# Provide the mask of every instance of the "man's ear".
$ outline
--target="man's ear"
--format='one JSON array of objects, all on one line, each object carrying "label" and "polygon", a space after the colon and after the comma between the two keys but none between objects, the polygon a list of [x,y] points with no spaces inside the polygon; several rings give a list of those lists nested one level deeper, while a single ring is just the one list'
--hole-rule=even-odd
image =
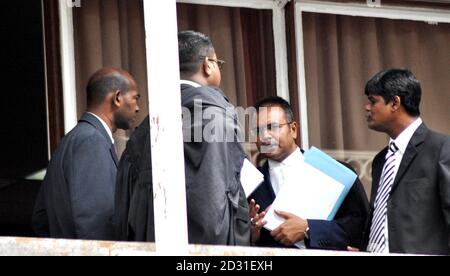
[{"label": "man's ear", "polygon": [[401,103],[401,98],[398,96],[394,96],[391,102],[393,112],[394,111],[395,111],[399,109],[400,109]]},{"label": "man's ear", "polygon": [[298,131],[298,126],[296,121],[293,121],[290,125],[290,131],[291,129],[292,137],[295,139],[297,139]]},{"label": "man's ear", "polygon": [[113,101],[114,106],[119,107],[120,107],[120,106],[122,102],[122,94],[120,90],[117,90],[114,92]]},{"label": "man's ear", "polygon": [[211,65],[208,61],[207,63],[207,58],[205,58],[203,62],[203,63],[202,67],[205,74],[205,75],[209,77],[212,73],[212,70]]}]

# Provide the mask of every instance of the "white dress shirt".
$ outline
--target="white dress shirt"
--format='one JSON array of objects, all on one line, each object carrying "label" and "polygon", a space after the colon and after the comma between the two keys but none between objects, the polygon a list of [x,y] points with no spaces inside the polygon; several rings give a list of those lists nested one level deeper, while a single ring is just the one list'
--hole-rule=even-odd
[{"label": "white dress shirt", "polygon": [[270,179],[276,196],[285,182],[284,177],[287,175],[291,175],[295,174],[300,166],[304,161],[304,157],[299,148],[297,148],[294,152],[284,159],[281,163],[273,160],[269,160],[269,167]]},{"label": "white dress shirt", "polygon": [[184,84],[192,86],[196,88],[202,87],[201,86],[201,85],[195,82],[188,80],[180,80],[180,84]]},{"label": "white dress shirt", "polygon": [[[270,179],[275,195],[277,195],[286,181],[285,177],[292,176],[290,177],[297,175],[299,169],[301,165],[304,161],[303,155],[300,149],[298,148],[291,154],[281,162],[274,161],[269,159],[269,169]],[[301,242],[296,243],[296,246],[302,249],[306,248],[304,241],[299,241]]]}]

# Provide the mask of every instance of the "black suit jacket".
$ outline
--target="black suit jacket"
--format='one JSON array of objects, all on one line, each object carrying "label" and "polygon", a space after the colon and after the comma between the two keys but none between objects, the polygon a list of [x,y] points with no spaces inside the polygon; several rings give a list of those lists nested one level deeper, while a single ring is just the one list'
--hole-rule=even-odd
[{"label": "black suit jacket", "polygon": [[118,160],[110,138],[100,121],[91,114],[85,113],[75,128],[65,136],[54,153],[48,167],[47,172],[36,201],[32,219],[33,228],[38,236],[44,237],[103,240],[113,240],[113,223],[114,191]]},{"label": "black suit jacket", "polygon": [[[365,222],[367,217],[368,207],[368,202],[366,194],[358,177],[341,206],[333,221],[319,220],[307,220],[310,228],[309,235],[309,239],[305,240],[305,244],[308,248],[323,249],[346,250],[347,246],[360,247],[361,240]],[[268,161],[260,169],[264,176],[264,181],[252,194],[248,199],[254,199],[261,206],[261,210],[264,210],[274,202],[275,196],[270,179],[269,168]],[[255,243],[259,246],[270,247],[285,247],[284,245],[275,241],[268,230],[263,228],[261,231],[261,238]],[[349,164],[343,164],[350,168]]]},{"label": "black suit jacket", "polygon": [[126,148],[122,155],[119,165],[116,182],[115,201],[115,215],[116,239],[126,241],[155,241],[154,217],[153,206],[153,189],[151,147],[149,116],[147,116],[137,129],[133,133],[127,143]]},{"label": "black suit jacket", "polygon": [[[450,137],[430,130],[423,123],[413,135],[406,149],[396,176],[387,205],[389,247],[391,253],[445,254],[450,254]],[[374,159],[372,169],[373,184],[372,188],[369,218],[365,230],[363,247],[367,247],[370,231],[370,227],[374,209],[374,204],[387,150],[385,147]]]}]

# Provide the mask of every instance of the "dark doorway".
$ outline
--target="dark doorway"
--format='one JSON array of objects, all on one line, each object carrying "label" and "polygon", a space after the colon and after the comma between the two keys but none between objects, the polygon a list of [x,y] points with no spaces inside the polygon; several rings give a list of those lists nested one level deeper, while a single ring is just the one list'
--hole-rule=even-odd
[{"label": "dark doorway", "polygon": [[0,48],[0,60],[2,68],[2,98],[0,102],[0,114],[3,119],[0,131],[0,235],[31,235],[29,224],[35,196],[41,182],[25,180],[27,176],[45,168],[48,162],[48,145],[45,62],[44,45],[43,12],[42,1],[16,0],[14,1],[4,1],[0,10],[0,34],[2,41]]},{"label": "dark doorway", "polygon": [[2,76],[4,86],[0,112],[3,122],[0,131],[1,142],[0,167],[0,178],[15,179],[24,177],[46,167],[48,159],[47,122],[46,107],[45,73],[42,13],[41,1],[17,0],[2,3],[0,26],[2,40],[1,49]]}]

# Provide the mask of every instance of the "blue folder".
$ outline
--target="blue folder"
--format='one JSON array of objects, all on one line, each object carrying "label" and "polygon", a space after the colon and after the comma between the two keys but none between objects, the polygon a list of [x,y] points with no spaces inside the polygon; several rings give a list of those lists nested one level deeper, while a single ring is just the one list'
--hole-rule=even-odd
[{"label": "blue folder", "polygon": [[337,161],[333,158],[315,147],[311,147],[311,149],[307,150],[304,154],[304,158],[305,162],[311,165],[342,184],[344,188],[327,219],[329,221],[333,220],[342,203],[353,185],[357,177],[357,175],[351,170]]}]

